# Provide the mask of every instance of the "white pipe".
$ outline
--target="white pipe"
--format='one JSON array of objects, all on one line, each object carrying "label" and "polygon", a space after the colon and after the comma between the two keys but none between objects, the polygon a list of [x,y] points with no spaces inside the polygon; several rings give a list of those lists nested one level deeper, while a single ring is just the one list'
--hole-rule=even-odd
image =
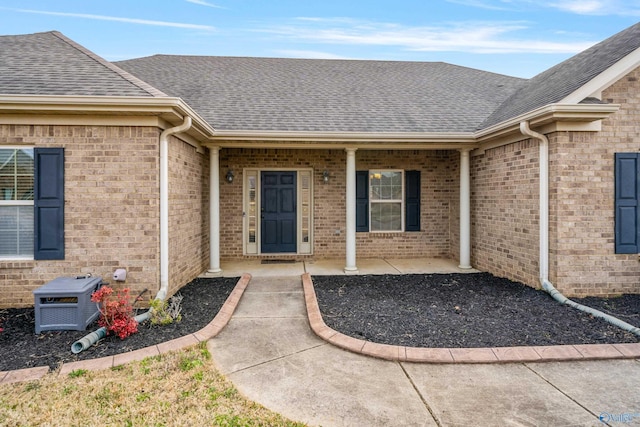
[{"label": "white pipe", "polygon": [[540,268],[539,272],[541,284],[548,280],[549,268],[549,232],[549,169],[548,152],[549,142],[546,136],[530,129],[528,121],[521,121],[520,128],[522,134],[533,138],[539,140],[539,233],[540,237],[539,254],[539,264]]},{"label": "white pipe", "polygon": [[550,294],[555,300],[562,304],[570,306],[584,312],[591,314],[592,316],[600,318],[618,327],[639,337],[640,337],[640,328],[634,326],[622,320],[587,306],[575,302],[567,298],[558,291],[548,280],[544,280],[542,285],[544,290]]},{"label": "white pipe", "polygon": [[640,336],[640,329],[617,318],[590,307],[579,304],[567,298],[559,292],[549,280],[549,169],[549,142],[546,136],[530,129],[528,121],[521,121],[520,126],[521,134],[539,140],[539,162],[540,186],[539,203],[540,209],[539,213],[540,221],[540,269],[539,274],[542,288],[561,304],[567,305],[602,319],[620,328],[637,336]]},{"label": "white pipe", "polygon": [[464,149],[460,151],[461,155],[460,162],[460,210],[459,214],[460,226],[460,257],[459,268],[464,269],[471,269],[470,258],[471,254],[470,231],[470,157],[470,150]]},{"label": "white pipe", "polygon": [[193,123],[191,117],[186,116],[182,124],[172,128],[165,129],[160,136],[160,290],[156,295],[156,299],[165,300],[168,291],[169,279],[169,185],[168,180],[169,172],[168,149],[168,138],[172,135],[189,129]]}]

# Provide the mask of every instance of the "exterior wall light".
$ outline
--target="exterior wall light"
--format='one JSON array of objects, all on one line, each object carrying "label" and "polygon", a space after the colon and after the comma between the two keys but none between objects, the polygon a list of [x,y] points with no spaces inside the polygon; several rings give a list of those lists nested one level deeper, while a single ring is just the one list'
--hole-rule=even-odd
[{"label": "exterior wall light", "polygon": [[227,174],[226,175],[226,179],[228,183],[232,183],[234,179],[234,174],[232,170],[228,170]]},{"label": "exterior wall light", "polygon": [[323,180],[325,184],[329,182],[329,172],[326,170],[324,170],[322,174]]}]

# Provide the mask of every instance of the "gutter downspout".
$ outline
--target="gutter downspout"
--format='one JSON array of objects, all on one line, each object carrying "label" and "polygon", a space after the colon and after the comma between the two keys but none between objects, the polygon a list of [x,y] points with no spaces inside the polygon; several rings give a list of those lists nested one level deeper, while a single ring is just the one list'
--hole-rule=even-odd
[{"label": "gutter downspout", "polygon": [[637,336],[640,336],[640,329],[617,318],[590,307],[579,304],[567,298],[559,292],[549,280],[549,142],[546,136],[530,129],[529,122],[523,120],[520,124],[520,130],[523,135],[533,138],[539,141],[540,195],[539,205],[540,209],[539,215],[540,235],[540,256],[539,261],[540,269],[539,273],[542,288],[561,304],[570,306],[581,311],[588,313]]},{"label": "gutter downspout", "polygon": [[[160,288],[154,299],[164,301],[168,292],[169,274],[169,222],[168,218],[169,192],[168,177],[169,173],[168,150],[168,139],[171,135],[188,130],[192,125],[192,117],[186,116],[182,124],[171,128],[165,129],[161,134],[159,139],[160,149]],[[91,333],[72,344],[71,349],[72,353],[77,354],[87,349],[101,339],[105,337],[107,332],[106,328],[102,327]],[[137,323],[141,323],[149,319],[152,310],[148,310],[134,317]]]},{"label": "gutter downspout", "polygon": [[160,290],[156,295],[156,299],[165,300],[168,291],[169,271],[169,186],[168,180],[169,172],[168,149],[168,137],[174,134],[186,131],[192,126],[192,117],[186,116],[183,123],[178,126],[164,130],[160,136],[160,271]]}]

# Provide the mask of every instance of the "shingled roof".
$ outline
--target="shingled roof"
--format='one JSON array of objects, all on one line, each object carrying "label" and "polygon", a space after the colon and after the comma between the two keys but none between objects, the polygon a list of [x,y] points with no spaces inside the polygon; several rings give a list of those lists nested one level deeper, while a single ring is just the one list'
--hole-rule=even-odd
[{"label": "shingled roof", "polygon": [[[0,36],[0,95],[31,95],[70,96],[179,97],[215,129],[223,131],[288,132],[443,133],[472,133],[501,123],[546,105],[560,102],[571,94],[580,94],[579,89],[640,47],[640,22],[529,80],[521,79],[439,62],[409,62],[159,55],[113,63],[108,62],[57,32],[12,36]],[[585,98],[582,103],[602,103],[596,99]]]},{"label": "shingled roof", "polygon": [[182,98],[217,130],[268,131],[369,132],[472,132],[525,80],[443,63],[345,60],[291,59],[156,55],[149,57],[118,62],[116,64],[170,95]]},{"label": "shingled roof", "polygon": [[[530,79],[523,85],[498,108],[491,115],[479,128],[485,128],[549,104],[560,102],[566,97],[571,94],[629,54],[640,47],[640,22],[547,70]],[[593,100],[586,99],[582,101],[589,104]]]},{"label": "shingled roof", "polygon": [[113,96],[132,96],[153,97],[166,95],[72,41],[61,34],[55,31],[51,32],[12,36],[0,36],[0,94],[9,95],[64,95]]}]

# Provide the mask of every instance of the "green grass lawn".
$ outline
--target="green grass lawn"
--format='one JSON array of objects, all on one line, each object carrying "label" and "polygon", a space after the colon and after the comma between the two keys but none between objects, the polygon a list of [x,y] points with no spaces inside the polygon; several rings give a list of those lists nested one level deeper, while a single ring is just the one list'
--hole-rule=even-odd
[{"label": "green grass lawn", "polygon": [[76,370],[64,377],[51,373],[37,381],[4,385],[0,386],[0,426],[167,426],[304,426],[304,424],[292,422],[241,395],[232,384],[215,369],[205,345],[198,346],[101,371]]}]

